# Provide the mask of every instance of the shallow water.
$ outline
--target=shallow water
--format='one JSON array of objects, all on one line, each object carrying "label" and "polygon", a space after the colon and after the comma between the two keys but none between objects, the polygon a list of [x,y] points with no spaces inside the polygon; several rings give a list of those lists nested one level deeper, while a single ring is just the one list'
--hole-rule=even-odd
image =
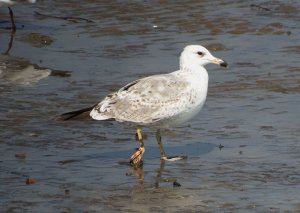
[{"label": "shallow water", "polygon": [[[18,29],[9,50],[10,35],[7,8],[0,8],[0,51],[7,54],[0,55],[0,121],[0,212],[200,212],[300,212],[300,198],[299,141],[300,65],[299,60],[300,48],[299,37],[300,5],[298,1],[195,1],[191,0],[184,3],[160,1],[153,2],[127,1],[87,1],[83,4],[76,1],[42,1],[32,5],[17,5],[13,7]],[[143,169],[135,170],[125,164],[137,145],[132,127],[113,122],[97,122],[86,119],[82,121],[58,122],[55,117],[64,112],[88,106],[97,102],[108,93],[135,79],[152,74],[172,71],[178,69],[178,55],[186,44],[201,44],[208,47],[215,56],[225,59],[229,64],[229,68],[225,69],[212,65],[208,65],[210,80],[207,102],[201,112],[194,120],[179,128],[167,130],[162,134],[165,148],[169,155],[183,154],[190,157],[186,160],[161,164],[153,129],[143,129],[148,136]],[[25,184],[27,177],[33,177],[38,182],[30,185]],[[182,187],[172,187],[175,179]],[[34,11],[44,14],[38,16]]]}]

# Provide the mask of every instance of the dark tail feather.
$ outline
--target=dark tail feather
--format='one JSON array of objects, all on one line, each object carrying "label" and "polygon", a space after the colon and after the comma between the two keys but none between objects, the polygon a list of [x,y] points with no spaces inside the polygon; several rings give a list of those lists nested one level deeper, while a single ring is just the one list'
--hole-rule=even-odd
[{"label": "dark tail feather", "polygon": [[82,109],[69,112],[62,114],[59,116],[58,116],[57,120],[65,121],[68,120],[72,119],[81,115],[84,115],[89,114],[89,113],[96,105]]}]

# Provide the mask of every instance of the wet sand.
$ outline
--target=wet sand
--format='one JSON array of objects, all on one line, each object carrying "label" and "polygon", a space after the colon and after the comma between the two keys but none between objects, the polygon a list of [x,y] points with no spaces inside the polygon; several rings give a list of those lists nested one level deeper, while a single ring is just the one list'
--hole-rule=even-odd
[{"label": "wet sand", "polygon": [[[300,4],[296,1],[191,1],[185,3],[124,1],[113,3],[109,1],[100,2],[88,1],[81,3],[66,1],[42,1],[32,5],[15,5],[14,9],[18,29],[12,40],[8,29],[4,29],[10,26],[7,8],[1,6],[0,40],[0,63],[0,151],[0,212],[235,212],[300,212],[300,150],[299,145],[300,133],[300,83],[300,40],[299,36]],[[206,67],[210,74],[209,92],[206,104],[197,118],[180,127],[163,131],[163,142],[168,155],[187,155],[189,159],[182,161],[161,163],[153,129],[143,129],[147,136],[143,169],[134,169],[124,164],[137,147],[133,127],[113,122],[98,122],[87,119],[65,122],[55,121],[56,116],[64,112],[82,108],[96,103],[108,93],[135,79],[148,75],[173,71],[178,68],[178,58],[182,48],[189,44],[201,44],[208,47],[215,56],[225,59],[229,64],[228,70],[212,65]],[[175,179],[182,187],[172,186]]]}]

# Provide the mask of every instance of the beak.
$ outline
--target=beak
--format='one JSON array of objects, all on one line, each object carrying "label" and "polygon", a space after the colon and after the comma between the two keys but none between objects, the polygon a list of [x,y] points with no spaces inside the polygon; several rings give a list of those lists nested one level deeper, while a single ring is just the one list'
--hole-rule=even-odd
[{"label": "beak", "polygon": [[223,67],[227,67],[228,66],[227,62],[223,60],[218,58],[214,58],[211,62],[211,63],[219,65]]}]

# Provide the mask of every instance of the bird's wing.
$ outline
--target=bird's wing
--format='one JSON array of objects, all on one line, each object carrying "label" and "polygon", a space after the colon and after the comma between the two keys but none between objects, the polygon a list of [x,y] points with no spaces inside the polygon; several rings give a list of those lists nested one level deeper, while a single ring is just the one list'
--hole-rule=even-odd
[{"label": "bird's wing", "polygon": [[172,74],[165,74],[161,75],[155,75],[137,80],[130,83],[121,88],[118,92],[109,95],[95,107],[91,114],[94,119],[101,120],[113,118],[119,121],[127,121],[145,124],[168,118],[177,114],[186,109],[189,100],[190,92],[191,92],[188,86],[188,82]]}]

